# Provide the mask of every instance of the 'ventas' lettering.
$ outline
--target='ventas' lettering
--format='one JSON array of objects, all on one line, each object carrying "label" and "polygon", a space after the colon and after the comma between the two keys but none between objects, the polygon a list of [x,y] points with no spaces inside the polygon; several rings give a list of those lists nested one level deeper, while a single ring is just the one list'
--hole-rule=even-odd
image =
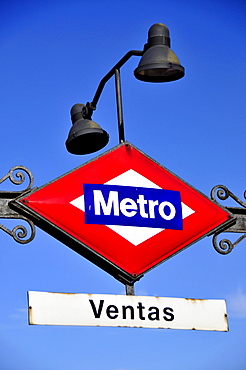
[{"label": "'ventas' lettering", "polygon": [[135,307],[130,305],[118,307],[116,305],[112,304],[104,306],[104,300],[100,300],[97,306],[92,299],[88,299],[91,306],[93,314],[96,319],[100,319],[104,311],[108,319],[114,320],[118,318],[133,320],[135,319],[139,319],[143,321],[147,320],[154,321],[159,321],[163,319],[166,321],[174,321],[174,310],[170,307],[164,307],[162,311],[159,307],[152,306],[147,308],[141,303],[143,302],[138,302],[138,305]]}]

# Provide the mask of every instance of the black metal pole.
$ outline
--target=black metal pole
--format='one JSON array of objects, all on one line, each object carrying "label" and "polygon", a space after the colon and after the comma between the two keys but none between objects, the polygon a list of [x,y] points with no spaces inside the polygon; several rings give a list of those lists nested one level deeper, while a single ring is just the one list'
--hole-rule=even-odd
[{"label": "black metal pole", "polygon": [[121,85],[120,78],[120,71],[119,69],[115,69],[115,77],[116,95],[117,108],[118,122],[118,127],[119,139],[119,143],[123,143],[125,141],[124,128],[123,116],[122,101]]}]

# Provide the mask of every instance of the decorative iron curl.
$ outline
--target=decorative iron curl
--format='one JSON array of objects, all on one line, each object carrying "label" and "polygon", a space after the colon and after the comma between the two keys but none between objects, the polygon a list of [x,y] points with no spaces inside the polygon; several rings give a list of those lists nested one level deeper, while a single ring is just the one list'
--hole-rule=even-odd
[{"label": "decorative iron curl", "polygon": [[217,252],[224,255],[228,254],[233,250],[234,246],[234,245],[231,241],[227,239],[223,239],[218,242],[220,243],[217,243],[217,240],[218,234],[215,234],[212,241],[214,248]]},{"label": "decorative iron curl", "polygon": [[[245,218],[246,212],[246,203],[233,194],[226,186],[222,185],[216,185],[211,191],[211,199],[217,203],[221,200],[223,201],[229,198],[233,198],[232,199],[243,208],[237,207],[226,207],[229,211],[233,213],[234,217],[236,217],[236,221],[235,225],[228,226],[230,227],[214,234],[213,239],[213,245],[216,251],[221,254],[225,255],[231,252],[235,246],[241,242],[246,236]],[[221,232],[242,233],[243,235],[233,242],[226,238],[223,239],[218,242],[217,240],[218,236]],[[246,200],[246,190],[243,195]]]},{"label": "decorative iron curl", "polygon": [[243,235],[239,238],[233,243],[228,239],[222,239],[218,244],[217,242],[217,238],[219,234],[215,234],[213,237],[213,245],[216,251],[221,254],[225,255],[230,253],[236,245],[240,243],[245,237],[246,239],[246,234]]},{"label": "decorative iron curl", "polygon": [[21,244],[26,244],[30,242],[34,239],[36,232],[35,227],[32,221],[23,216],[24,217],[19,217],[19,219],[23,219],[25,221],[29,224],[31,230],[30,235],[27,239],[23,239],[27,237],[28,233],[28,232],[25,226],[21,225],[19,225],[15,226],[12,230],[9,229],[5,226],[1,224],[0,225],[0,229],[4,231],[9,235],[12,236],[15,241]]},{"label": "decorative iron curl", "polygon": [[[229,190],[226,186],[222,185],[218,185],[214,187],[213,188],[211,191],[211,199],[218,203],[217,198],[221,200],[225,200],[229,198],[230,197],[236,202],[243,207],[246,208],[246,203],[245,203],[242,201]],[[244,191],[244,197],[246,200],[246,191]]]},{"label": "decorative iron curl", "polygon": [[0,179],[0,184],[4,182],[4,181],[8,179],[15,185],[19,185],[23,184],[26,178],[26,174],[27,175],[29,182],[28,186],[23,190],[23,192],[31,189],[33,185],[34,179],[32,174],[30,170],[23,166],[13,166],[6,175]]},{"label": "decorative iron curl", "polygon": [[[17,197],[28,191],[32,188],[34,180],[33,176],[29,169],[23,166],[13,166],[9,171],[4,177],[0,178],[0,184],[7,180],[11,181],[15,185],[23,185],[26,181],[27,185],[24,190],[12,191],[0,191],[0,218],[7,219],[20,219],[28,223],[29,227],[28,229],[23,225],[16,226],[11,230],[7,227],[1,224],[0,225],[0,230],[5,231],[8,235],[12,236],[15,241],[19,243],[24,244],[31,242],[35,236],[35,227],[32,221],[26,217],[13,210],[10,206],[10,202]],[[30,231],[28,230],[30,228]]]}]

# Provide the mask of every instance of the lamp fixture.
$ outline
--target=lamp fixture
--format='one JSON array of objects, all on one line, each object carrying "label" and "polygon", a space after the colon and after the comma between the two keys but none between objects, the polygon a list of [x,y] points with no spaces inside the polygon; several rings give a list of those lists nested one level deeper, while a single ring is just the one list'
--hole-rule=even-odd
[{"label": "lamp fixture", "polygon": [[125,141],[123,117],[121,88],[120,75],[120,68],[133,56],[140,56],[142,57],[137,68],[134,70],[134,76],[139,80],[146,82],[168,82],[178,80],[184,76],[184,69],[175,53],[170,48],[170,42],[169,31],[167,27],[161,23],[157,23],[150,28],[148,34],[148,40],[144,47],[144,51],[132,50],[126,53],[124,57],[103,77],[98,86],[92,101],[85,104],[75,104],[71,110],[72,127],[66,141],[66,147],[68,151],[73,154],[89,154],[97,151],[106,146],[109,140],[109,134],[91,119],[92,114],[96,107],[101,94],[106,83],[114,74],[115,77],[116,97],[118,120],[119,144]]},{"label": "lamp fixture", "polygon": [[79,155],[92,153],[97,151],[101,149],[106,146],[109,140],[109,136],[107,132],[102,129],[98,124],[91,120],[91,119],[88,115],[86,106],[83,104],[75,104],[71,110],[71,117],[73,125],[70,130],[66,144],[67,149],[70,153]]},{"label": "lamp fixture", "polygon": [[142,81],[151,82],[168,82],[180,79],[184,76],[184,69],[181,65],[179,60],[175,53],[170,49],[170,44],[169,29],[164,25],[159,23],[154,25],[149,29],[148,36],[148,41],[144,48],[144,53],[137,68],[135,69],[134,74],[136,78]]}]

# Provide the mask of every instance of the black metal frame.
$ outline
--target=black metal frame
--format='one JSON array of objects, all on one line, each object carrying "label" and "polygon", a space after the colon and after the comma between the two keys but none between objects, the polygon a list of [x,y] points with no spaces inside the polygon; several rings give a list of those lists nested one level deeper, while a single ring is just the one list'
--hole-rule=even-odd
[{"label": "black metal frame", "polygon": [[[11,230],[0,223],[0,229],[12,236],[15,241],[22,244],[26,244],[32,241],[35,236],[35,226],[37,226],[67,246],[80,254],[112,275],[118,280],[125,284],[127,295],[134,295],[134,283],[140,279],[142,275],[135,279],[130,275],[111,264],[107,261],[103,263],[102,258],[93,253],[84,245],[62,231],[50,224],[45,220],[34,212],[30,214],[30,210],[17,201],[38,188],[32,188],[34,180],[32,173],[25,166],[13,166],[5,176],[0,179],[0,184],[7,180],[11,181],[15,185],[22,185],[28,177],[29,184],[24,190],[18,191],[0,191],[0,218],[5,219],[20,219],[28,223],[30,230],[29,234],[26,227],[22,225],[17,225]],[[211,199],[219,205],[218,199],[224,201],[231,198],[242,207],[223,207],[231,213],[234,217],[234,224],[229,224],[222,228],[218,228],[209,234],[214,236],[212,242],[216,251],[221,254],[225,255],[231,252],[235,246],[239,244],[246,236],[246,203],[242,201],[231,192],[228,188],[223,185],[217,185],[211,191]],[[218,238],[223,232],[234,233],[239,233],[243,234],[234,243],[229,240],[225,238],[218,242]],[[246,199],[246,190],[243,197]],[[83,248],[83,253],[81,253],[81,245]],[[93,161],[98,159],[94,157]]]},{"label": "black metal frame", "polygon": [[[0,229],[12,236],[15,241],[22,244],[26,244],[32,241],[35,236],[35,227],[30,214],[25,216],[14,209],[12,204],[14,200],[24,197],[28,193],[32,192],[36,188],[32,188],[34,180],[33,176],[30,170],[23,166],[15,166],[10,169],[8,173],[0,179],[0,184],[7,180],[11,181],[15,185],[22,185],[28,176],[29,184],[24,190],[12,191],[0,191],[0,219],[18,219],[23,220],[29,224],[31,231],[31,235],[26,239],[25,239],[28,233],[27,229],[22,225],[15,226],[12,231],[0,223]],[[218,204],[221,204],[217,200],[224,201],[231,198],[242,207],[228,207],[224,206],[234,217],[236,221],[233,225],[230,225],[223,229],[213,233],[213,245],[216,251],[221,254],[227,254],[246,237],[246,202],[242,201],[236,196],[224,185],[216,185],[211,191],[211,199]],[[233,233],[239,233],[244,234],[233,243],[230,240],[226,239],[221,240],[218,246],[217,241],[219,235],[224,232]],[[246,200],[246,190],[244,193],[244,197]]]}]

